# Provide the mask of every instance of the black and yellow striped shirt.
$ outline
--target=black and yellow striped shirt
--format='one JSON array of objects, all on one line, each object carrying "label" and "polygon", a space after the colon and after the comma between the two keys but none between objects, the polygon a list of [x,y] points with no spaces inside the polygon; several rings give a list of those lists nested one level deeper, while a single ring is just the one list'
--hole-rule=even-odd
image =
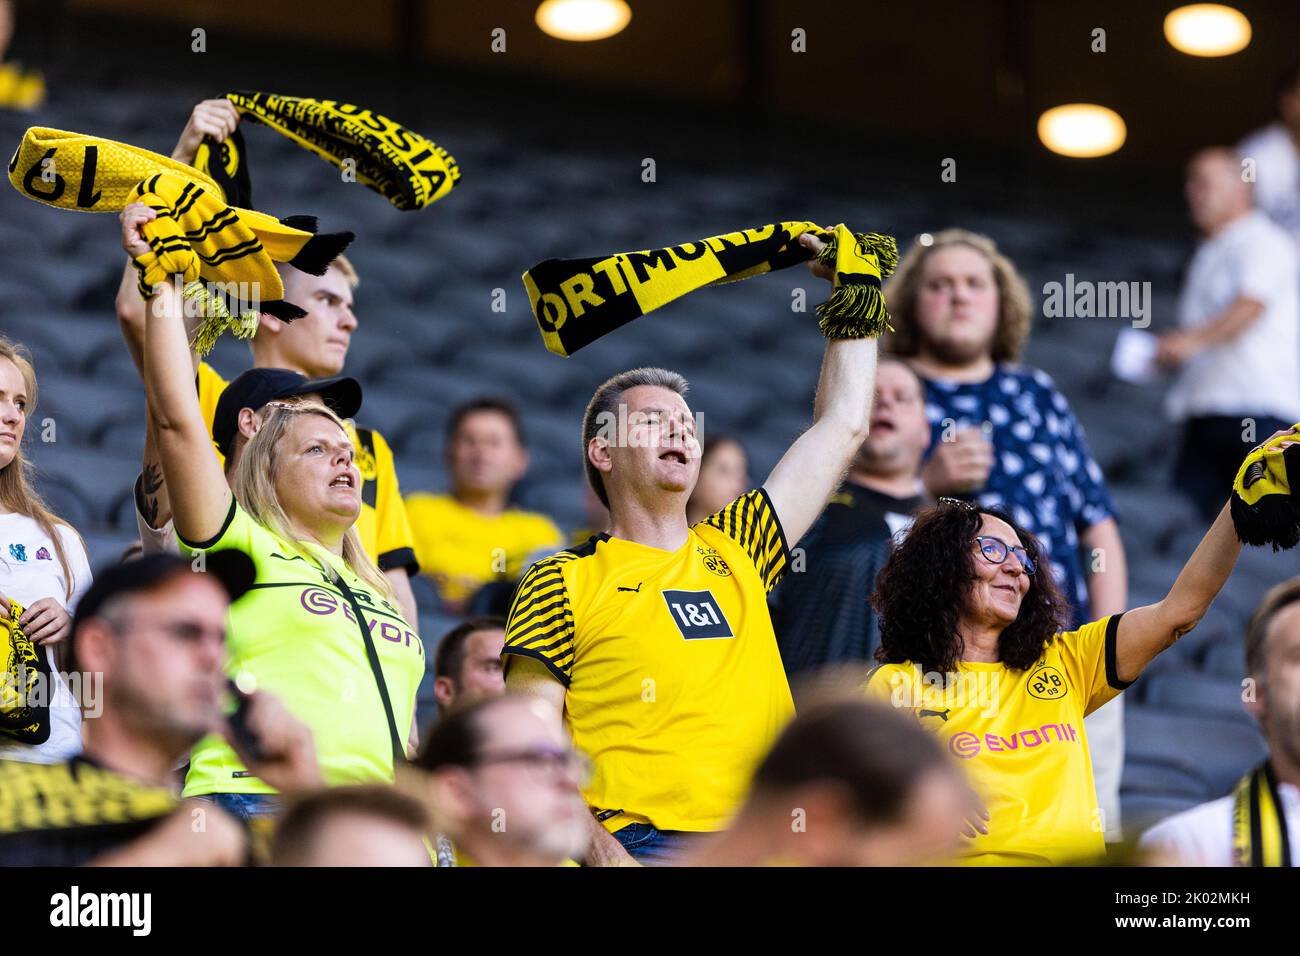
[{"label": "black and yellow striped shirt", "polygon": [[513,655],[539,660],[566,689],[565,712],[576,745],[594,761],[596,773],[585,794],[591,807],[625,811],[606,821],[610,830],[646,820],[663,829],[697,831],[718,830],[739,806],[753,769],[794,711],[766,604],[766,595],[785,570],[789,551],[768,494],[759,488],[689,529],[686,544],[672,552],[603,534],[535,563],[521,581],[511,610],[503,654],[508,668]]}]

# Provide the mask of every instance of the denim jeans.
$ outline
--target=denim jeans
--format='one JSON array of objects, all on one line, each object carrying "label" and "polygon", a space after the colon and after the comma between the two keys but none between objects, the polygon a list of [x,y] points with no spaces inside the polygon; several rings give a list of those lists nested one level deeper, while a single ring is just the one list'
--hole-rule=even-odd
[{"label": "denim jeans", "polygon": [[212,802],[245,824],[255,818],[276,815],[281,807],[278,795],[268,794],[216,793],[204,795],[200,798]]},{"label": "denim jeans", "polygon": [[668,866],[676,864],[683,852],[696,835],[692,832],[661,830],[648,823],[633,823],[612,834],[637,862],[647,866]]}]

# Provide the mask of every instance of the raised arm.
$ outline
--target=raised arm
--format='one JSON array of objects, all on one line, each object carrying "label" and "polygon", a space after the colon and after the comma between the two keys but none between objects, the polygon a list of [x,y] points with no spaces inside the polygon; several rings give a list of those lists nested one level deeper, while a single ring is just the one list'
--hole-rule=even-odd
[{"label": "raised arm", "polygon": [[[146,310],[143,371],[147,403],[170,500],[176,533],[188,541],[205,541],[218,534],[230,507],[230,493],[201,412],[197,391],[194,385],[191,351],[183,320],[183,301],[174,284],[164,282]],[[132,203],[121,214],[123,248],[133,257],[146,253],[149,247],[140,232],[153,213],[140,203]]]},{"label": "raised arm", "polygon": [[[205,137],[211,137],[218,142],[224,142],[237,127],[241,117],[231,102],[223,98],[203,101],[194,107],[173,151],[171,159],[193,166],[198,148]],[[146,305],[138,290],[136,271],[128,259],[116,298],[116,311],[123,338],[138,372],[143,376],[143,354],[145,327]],[[198,360],[195,356],[194,363],[197,369]]]},{"label": "raised arm", "polygon": [[[867,435],[877,362],[877,343],[875,339],[843,339],[827,341],[815,399],[813,423],[791,446],[764,483],[790,547],[794,545],[812,525],[843,478],[855,454]],[[824,244],[808,234],[800,238],[804,245],[816,253]],[[813,260],[810,265],[814,274],[830,279],[830,270]]]},{"label": "raised arm", "polygon": [[1241,547],[1234,528],[1229,508],[1226,504],[1185,565],[1164,599],[1156,603],[1129,611],[1121,618],[1117,634],[1116,668],[1119,679],[1127,683],[1135,680],[1154,657],[1196,626],[1231,574]]}]

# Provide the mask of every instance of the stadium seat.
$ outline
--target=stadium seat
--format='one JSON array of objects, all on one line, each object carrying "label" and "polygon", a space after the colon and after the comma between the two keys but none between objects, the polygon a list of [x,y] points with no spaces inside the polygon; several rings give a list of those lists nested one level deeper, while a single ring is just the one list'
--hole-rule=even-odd
[{"label": "stadium seat", "polygon": [[1163,819],[1189,809],[1207,801],[1183,796],[1140,793],[1121,794],[1121,818],[1124,832],[1128,838],[1133,839]]},{"label": "stadium seat", "polygon": [[1239,641],[1221,641],[1210,645],[1207,649],[1203,664],[1204,671],[1208,674],[1230,679],[1239,680],[1245,675],[1245,654],[1244,645]]},{"label": "stadium seat", "polygon": [[1204,800],[1209,798],[1209,784],[1200,774],[1184,766],[1161,759],[1151,760],[1127,760],[1122,777],[1121,792],[1126,795],[1138,793]]},{"label": "stadium seat", "polygon": [[1145,695],[1144,703],[1153,709],[1169,714],[1181,714],[1211,716],[1229,720],[1247,720],[1242,701],[1243,688],[1239,681],[1211,673],[1199,673],[1191,671],[1168,671],[1155,676]]},{"label": "stadium seat", "polygon": [[1128,706],[1125,711],[1126,757],[1129,762],[1145,762],[1164,761],[1205,777],[1211,796],[1223,795],[1243,773],[1263,759],[1266,749],[1259,729],[1248,721],[1228,720],[1161,713],[1149,707]]}]

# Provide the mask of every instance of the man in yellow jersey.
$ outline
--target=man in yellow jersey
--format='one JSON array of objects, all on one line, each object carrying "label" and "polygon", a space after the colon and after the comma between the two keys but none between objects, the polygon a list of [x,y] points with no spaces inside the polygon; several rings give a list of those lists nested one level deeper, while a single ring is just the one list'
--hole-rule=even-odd
[{"label": "man in yellow jersey", "polygon": [[464,613],[472,597],[486,585],[501,581],[502,601],[509,598],[509,588],[532,558],[549,552],[565,543],[562,533],[546,515],[517,508],[510,502],[512,491],[528,470],[528,456],[519,414],[512,402],[487,396],[462,404],[452,411],[447,428],[446,458],[451,487],[449,494],[412,493],[405,501],[421,572],[431,577],[448,613]]},{"label": "man in yellow jersey", "polygon": [[444,718],[429,735],[414,763],[427,773],[427,790],[440,825],[454,847],[454,866],[572,866],[574,859],[583,855],[590,840],[588,814],[578,788],[587,769],[584,757],[574,749],[549,704],[534,697],[507,695],[477,701]]},{"label": "man in yellow jersey", "polygon": [[[290,323],[262,314],[258,332],[250,342],[254,367],[289,369],[314,380],[337,376],[343,368],[351,338],[359,323],[351,308],[358,277],[350,262],[340,255],[323,276],[311,276],[283,263],[276,263],[285,287],[285,297],[308,313]],[[408,621],[419,619],[409,577],[418,570],[412,538],[400,492],[392,452],[381,433],[356,425],[348,418],[346,425],[356,450],[356,462],[363,480],[361,513],[356,526],[366,551],[388,578]],[[205,135],[221,143],[238,127],[239,115],[228,99],[206,100],[195,107],[171,157],[191,165]],[[146,306],[137,289],[138,277],[128,262],[117,297],[117,312],[127,345],[139,370]],[[210,428],[226,381],[205,361],[196,365],[196,379],[204,418]],[[160,472],[147,429],[144,475],[141,484],[148,487]]]},{"label": "man in yellow jersey", "polygon": [[1196,625],[1229,576],[1241,549],[1226,505],[1163,600],[1061,632],[1067,604],[1047,569],[1041,544],[1005,512],[943,498],[937,506],[923,511],[880,573],[874,598],[881,622],[880,666],[869,675],[865,692],[913,713],[922,726],[936,735],[965,768],[988,813],[970,831],[962,862],[981,865],[1037,865],[1093,862],[1105,856],[1105,821],[1097,801],[1083,718],[1126,689],[1155,656]]},{"label": "man in yellow jersey", "polygon": [[[594,393],[583,422],[584,460],[590,484],[611,511],[610,530],[534,564],[521,581],[509,616],[506,643],[507,689],[543,695],[562,711],[577,746],[591,758],[596,772],[583,793],[593,813],[591,863],[671,862],[692,834],[721,830],[740,806],[753,771],[794,711],[766,604],[766,595],[787,568],[788,550],[817,518],[867,431],[877,351],[874,339],[835,339],[827,343],[811,426],[797,439],[764,484],[694,526],[687,523],[686,504],[698,477],[700,446],[682,375],[653,367],[616,374]],[[815,253],[823,244],[807,234],[800,241]],[[831,273],[813,261],[813,273],[829,278]]]}]

